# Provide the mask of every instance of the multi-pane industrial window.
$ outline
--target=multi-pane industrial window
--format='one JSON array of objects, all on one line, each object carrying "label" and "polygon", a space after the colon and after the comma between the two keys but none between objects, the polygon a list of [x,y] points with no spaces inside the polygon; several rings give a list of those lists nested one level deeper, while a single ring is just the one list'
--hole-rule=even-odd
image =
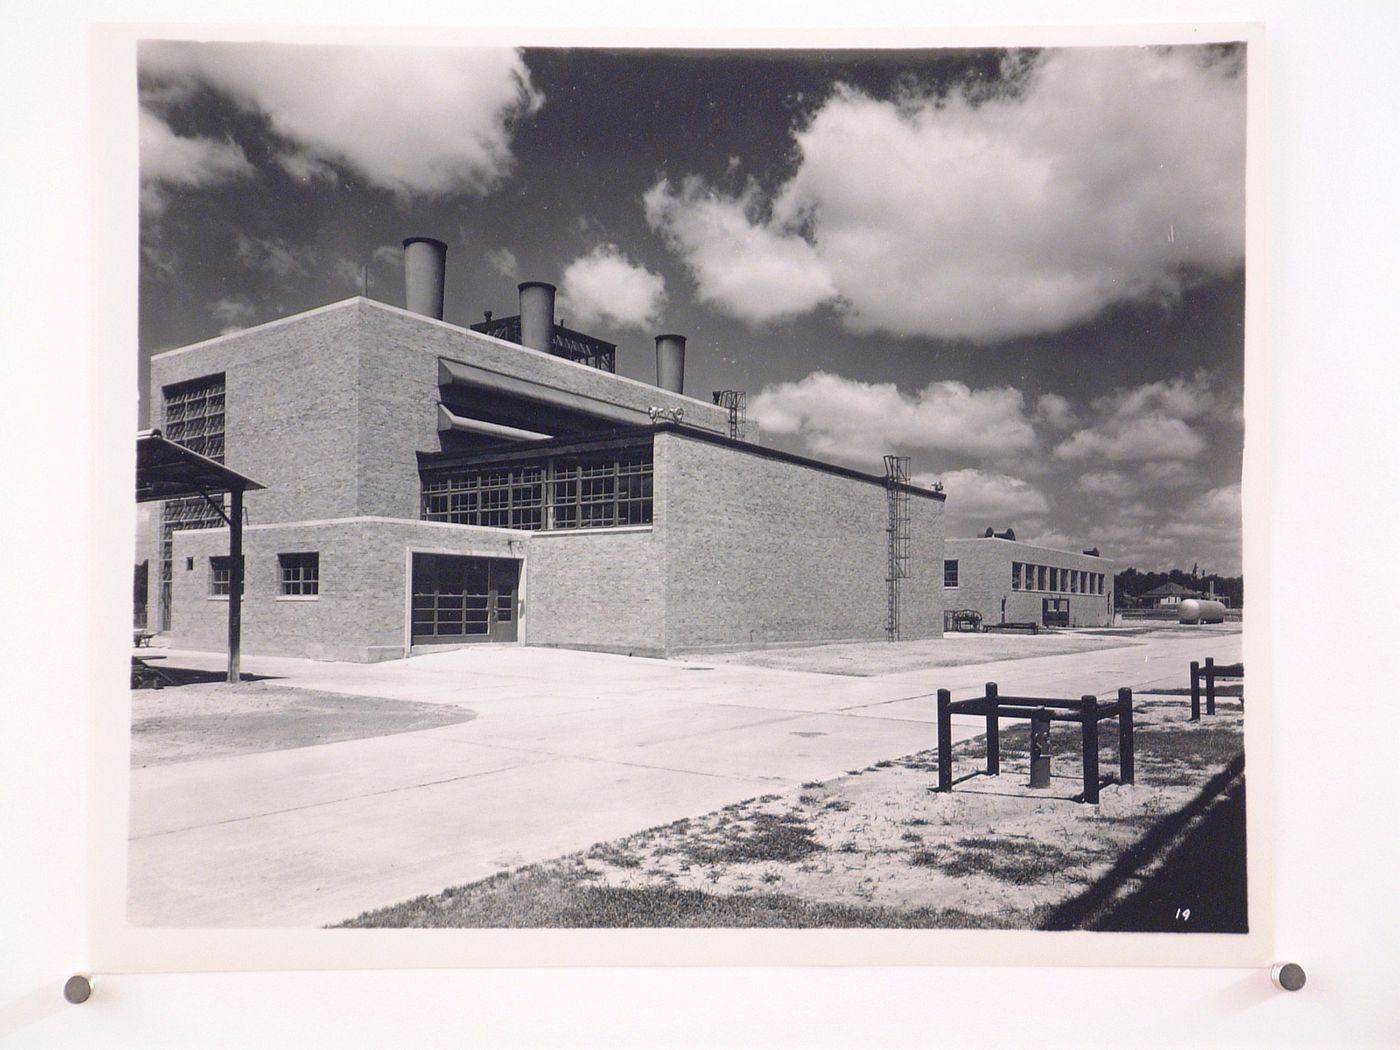
[{"label": "multi-pane industrial window", "polygon": [[1019,590],[1022,586],[1022,578],[1023,567],[1022,563],[1014,562],[1012,564],[1011,585],[1013,590]]},{"label": "multi-pane industrial window", "polygon": [[[231,592],[231,574],[232,560],[227,556],[212,556],[210,560],[209,595],[216,597],[228,597]],[[242,582],[246,586],[246,571]],[[240,595],[246,589],[241,586]],[[241,558],[239,564],[244,564]]]},{"label": "multi-pane industrial window", "polygon": [[613,451],[603,455],[560,457],[539,462],[497,467],[482,467],[424,478],[422,517],[427,520],[527,530],[594,528],[649,524],[652,520],[653,468],[650,447]]},{"label": "multi-pane industrial window", "polygon": [[959,586],[959,568],[957,559],[944,560],[944,587],[951,588],[955,588]]},{"label": "multi-pane industrial window", "polygon": [[1036,589],[1041,590],[1046,590],[1047,574],[1047,568],[1044,566],[1036,566],[1037,585]]},{"label": "multi-pane industrial window", "polygon": [[319,594],[319,552],[279,553],[279,594],[286,596],[315,596]]},{"label": "multi-pane industrial window", "polygon": [[[225,376],[221,373],[164,387],[161,424],[163,437],[217,462],[223,462],[225,433]],[[159,589],[162,630],[171,626],[171,596],[173,531],[218,527],[226,524],[221,511],[223,496],[218,496],[215,504],[201,497],[165,501],[163,505],[161,527],[162,537]]]}]

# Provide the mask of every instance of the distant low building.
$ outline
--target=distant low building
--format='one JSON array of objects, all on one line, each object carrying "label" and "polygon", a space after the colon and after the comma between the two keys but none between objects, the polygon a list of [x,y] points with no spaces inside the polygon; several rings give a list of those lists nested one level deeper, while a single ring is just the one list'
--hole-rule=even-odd
[{"label": "distant low building", "polygon": [[1206,594],[1192,590],[1173,582],[1169,582],[1142,594],[1138,599],[1143,606],[1176,607],[1184,600],[1206,598]]},{"label": "distant low building", "polygon": [[1112,622],[1114,603],[1114,564],[1095,553],[1077,553],[1041,547],[1017,541],[1011,529],[998,533],[989,528],[982,537],[945,540],[944,571],[944,606],[950,613],[969,609],[980,614],[982,624],[1017,623],[1070,627],[1105,626]]}]

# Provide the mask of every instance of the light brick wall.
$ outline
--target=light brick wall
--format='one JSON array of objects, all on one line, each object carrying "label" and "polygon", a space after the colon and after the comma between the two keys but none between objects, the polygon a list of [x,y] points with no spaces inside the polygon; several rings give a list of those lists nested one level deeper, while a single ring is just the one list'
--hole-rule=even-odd
[{"label": "light brick wall", "polygon": [[[885,637],[888,550],[886,493],[882,480],[862,480],[664,431],[655,440],[656,499],[655,528],[664,553],[667,651]],[[911,494],[911,578],[902,582],[902,638],[910,639],[942,635],[943,503],[934,499]]]},{"label": "light brick wall", "polygon": [[666,611],[659,545],[652,528],[610,530],[585,530],[532,534],[527,563],[527,643],[594,649],[650,656],[664,654]]},{"label": "light brick wall", "polygon": [[[371,661],[405,656],[410,551],[490,557],[513,557],[508,541],[522,537],[502,530],[412,521],[382,521],[357,519],[247,527],[244,532],[246,575],[242,624],[243,651],[252,654],[293,655],[330,660]],[[227,529],[176,532],[174,543],[174,624],[171,643],[176,648],[223,651],[227,641],[227,600],[209,598],[210,557],[228,554]],[[281,598],[278,553],[319,552],[320,594],[315,600]],[[529,631],[528,610],[521,629]],[[194,569],[185,569],[189,557],[194,559]]]},{"label": "light brick wall", "polygon": [[[1013,541],[994,538],[955,538],[946,541],[944,558],[959,561],[959,587],[943,589],[945,606],[951,610],[976,609],[987,624],[1002,621],[1001,602],[1006,599],[1005,621],[1042,623],[1044,598],[1070,599],[1070,626],[1104,626],[1112,621],[1114,564],[1107,559],[1038,547]],[[1062,590],[1012,589],[1012,562],[1103,574],[1104,594],[1072,593],[1066,588]]]},{"label": "light brick wall", "polygon": [[316,311],[151,359],[152,421],[159,427],[164,386],[221,372],[226,376],[225,433],[226,465],[265,485],[267,490],[248,492],[245,505],[249,521],[256,524],[350,516],[359,513],[355,456],[358,430],[357,312],[352,303]]}]

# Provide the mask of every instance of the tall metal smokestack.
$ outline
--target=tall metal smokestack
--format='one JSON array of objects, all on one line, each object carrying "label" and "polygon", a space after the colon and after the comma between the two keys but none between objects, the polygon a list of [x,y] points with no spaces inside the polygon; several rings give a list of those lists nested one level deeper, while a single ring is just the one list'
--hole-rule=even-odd
[{"label": "tall metal smokestack", "polygon": [[555,285],[543,282],[525,282],[518,285],[520,310],[521,340],[523,346],[550,354],[554,327]]},{"label": "tall metal smokestack", "polygon": [[679,394],[683,393],[686,337],[678,334],[663,334],[655,337],[656,347],[657,387]]},{"label": "tall metal smokestack", "polygon": [[405,273],[406,307],[409,311],[441,320],[443,316],[446,243],[427,237],[411,237],[403,240]]}]

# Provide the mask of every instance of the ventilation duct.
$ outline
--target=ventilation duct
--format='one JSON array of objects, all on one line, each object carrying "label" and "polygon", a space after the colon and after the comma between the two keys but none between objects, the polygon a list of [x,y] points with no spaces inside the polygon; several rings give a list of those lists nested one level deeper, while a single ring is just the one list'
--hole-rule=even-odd
[{"label": "ventilation duct", "polygon": [[655,337],[656,347],[657,387],[678,394],[683,394],[686,337],[675,334],[663,334]]}]

